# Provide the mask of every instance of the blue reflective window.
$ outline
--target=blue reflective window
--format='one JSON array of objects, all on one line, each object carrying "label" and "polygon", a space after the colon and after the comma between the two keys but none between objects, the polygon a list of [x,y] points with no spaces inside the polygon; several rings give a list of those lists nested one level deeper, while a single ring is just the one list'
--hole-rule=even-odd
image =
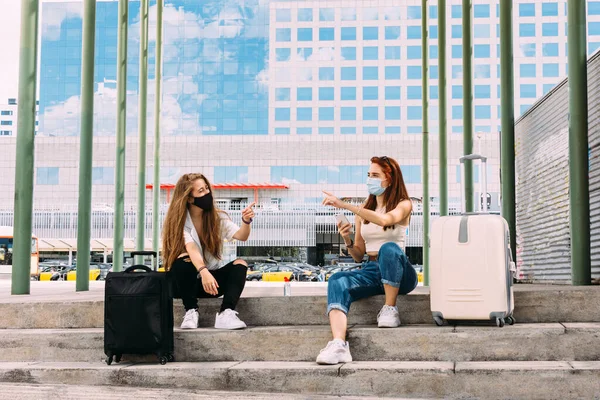
[{"label": "blue reflective window", "polygon": [[439,69],[437,65],[435,66],[430,66],[430,70],[429,68],[430,74],[430,79],[439,79]]},{"label": "blue reflective window", "polygon": [[422,118],[422,107],[420,106],[408,106],[407,109],[407,116],[408,120],[421,120]]},{"label": "blue reflective window", "polygon": [[587,3],[588,7],[587,7],[589,16],[590,15],[600,15],[600,1],[588,1]]},{"label": "blue reflective window", "polygon": [[378,40],[378,27],[363,27],[363,40]]},{"label": "blue reflective window", "polygon": [[408,79],[421,79],[422,77],[422,67],[420,66],[408,66],[407,69],[407,75]]},{"label": "blue reflective window", "polygon": [[520,108],[520,113],[523,114],[532,106],[530,105],[521,105]]},{"label": "blue reflective window", "polygon": [[356,67],[342,67],[341,70],[341,79],[344,80],[356,80]]},{"label": "blue reflective window", "polygon": [[490,8],[488,4],[476,4],[473,6],[473,10],[474,18],[489,18],[490,16]]},{"label": "blue reflective window", "polygon": [[356,107],[341,107],[341,120],[344,121],[352,121],[356,120]]},{"label": "blue reflective window", "polygon": [[276,101],[290,101],[290,88],[276,88],[275,91],[275,95]]},{"label": "blue reflective window", "polygon": [[290,134],[290,128],[276,127],[274,133],[277,135],[286,134]]},{"label": "blue reflective window", "polygon": [[341,40],[356,40],[356,28],[354,27],[342,27],[341,30]]},{"label": "blue reflective window", "polygon": [[401,73],[401,68],[398,66],[386,66],[385,69],[385,79],[389,80],[393,80],[400,79]]},{"label": "blue reflective window", "polygon": [[474,46],[474,57],[477,58],[490,58],[490,45],[485,45],[477,44],[475,45]]},{"label": "blue reflective window", "polygon": [[462,38],[462,25],[452,25],[451,30],[451,37],[454,38]]},{"label": "blue reflective window", "polygon": [[521,84],[520,87],[520,97],[523,98],[535,98],[537,97],[536,92],[536,85],[534,84]]},{"label": "blue reflective window", "polygon": [[421,7],[419,6],[408,6],[407,9],[407,18],[410,19],[420,19],[422,18],[421,11]]},{"label": "blue reflective window", "polygon": [[536,64],[520,64],[520,77],[525,78],[533,77],[534,79],[536,76]]},{"label": "blue reflective window", "polygon": [[356,100],[356,88],[354,87],[342,87],[341,90],[341,100]]},{"label": "blue reflective window", "polygon": [[289,61],[291,57],[291,49],[287,48],[276,48],[276,60],[279,61]]},{"label": "blue reflective window", "polygon": [[435,100],[439,98],[439,87],[436,85],[431,85],[430,88],[430,98]]},{"label": "blue reflective window", "polygon": [[341,20],[344,21],[356,21],[356,8],[342,8],[341,11]]},{"label": "blue reflective window", "polygon": [[461,59],[462,57],[462,45],[452,45],[452,58],[455,59]]},{"label": "blue reflective window", "polygon": [[477,100],[477,98],[487,99],[491,98],[491,86],[489,85],[475,85],[474,88],[474,96]]},{"label": "blue reflective window", "polygon": [[298,21],[303,22],[313,21],[313,9],[311,8],[299,8],[298,11]]},{"label": "blue reflective window", "polygon": [[433,25],[429,27],[429,35],[431,39],[438,39],[438,27],[437,25]]},{"label": "blue reflective window", "polygon": [[312,88],[298,88],[297,91],[297,100],[300,101],[311,101],[312,99]]},{"label": "blue reflective window", "polygon": [[600,48],[600,42],[589,42],[588,45],[588,55],[591,55],[596,52],[597,49]]},{"label": "blue reflective window", "polygon": [[312,56],[313,52],[313,49],[311,48],[298,48],[298,53],[297,51],[298,56],[300,59],[305,61],[309,59],[308,58]]},{"label": "blue reflective window", "polygon": [[430,45],[429,48],[429,55],[430,59],[437,59],[438,57],[438,46],[436,45]]},{"label": "blue reflective window", "polygon": [[559,55],[559,48],[558,43],[543,43],[542,46],[542,55],[545,56],[554,57],[558,57]]},{"label": "blue reflective window", "polygon": [[378,60],[378,47],[374,46],[371,46],[367,47],[363,47],[363,60]]},{"label": "blue reflective window", "polygon": [[363,87],[363,100],[378,100],[378,87],[376,86],[367,86]]},{"label": "blue reflective window", "polygon": [[430,19],[434,19],[438,18],[438,11],[437,6],[433,6],[433,5],[429,7],[429,17]]},{"label": "blue reflective window", "polygon": [[356,47],[342,47],[341,50],[342,59],[345,60],[356,60]]},{"label": "blue reflective window", "polygon": [[[479,165],[474,165],[473,172],[473,179],[474,183],[479,183]],[[456,183],[461,183],[461,166],[457,164],[456,169]],[[491,170],[488,166],[488,176]],[[462,134],[462,130],[461,128],[461,132]]]},{"label": "blue reflective window", "polygon": [[520,23],[519,26],[519,36],[522,37],[535,37],[535,24],[533,23]]},{"label": "blue reflective window", "polygon": [[298,107],[297,110],[297,120],[300,121],[312,121],[312,108],[310,107]]},{"label": "blue reflective window", "polygon": [[475,24],[474,27],[474,38],[490,38],[490,25],[488,24]]},{"label": "blue reflective window", "polygon": [[463,117],[463,107],[461,106],[452,106],[452,119],[462,119]]},{"label": "blue reflective window", "polygon": [[[59,167],[37,167],[36,170],[36,184],[41,185],[59,185]],[[92,182],[96,184],[96,182]]]},{"label": "blue reflective window", "polygon": [[319,100],[326,101],[333,101],[334,99],[334,88],[332,87],[323,87],[319,88]]},{"label": "blue reflective window", "polygon": [[354,127],[341,127],[340,132],[342,134],[356,134],[356,128]]},{"label": "blue reflective window", "polygon": [[114,185],[114,167],[92,167],[92,184],[97,185]]},{"label": "blue reflective window", "polygon": [[418,184],[422,183],[422,170],[420,165],[402,165],[401,168],[402,173],[405,183],[410,184]]},{"label": "blue reflective window", "polygon": [[399,46],[385,46],[385,59],[388,60],[399,60],[401,57],[401,47]]},{"label": "blue reflective window", "polygon": [[421,134],[423,130],[422,131],[422,126],[408,126],[408,130],[407,130],[409,134]]},{"label": "blue reflective window", "polygon": [[385,99],[388,100],[400,100],[401,98],[401,87],[399,86],[386,86],[385,89]]},{"label": "blue reflective window", "polygon": [[462,99],[463,97],[463,89],[462,85],[453,85],[452,88],[452,99]]},{"label": "blue reflective window", "polygon": [[385,120],[400,120],[401,115],[401,111],[399,106],[386,106],[385,109]]},{"label": "blue reflective window", "polygon": [[534,43],[530,43],[526,44],[522,44],[520,45],[522,57],[535,57],[536,55],[536,44]]},{"label": "blue reflective window", "polygon": [[377,80],[378,78],[378,67],[374,66],[374,67],[369,66],[367,67],[363,67],[363,80]]},{"label": "blue reflective window", "polygon": [[308,127],[300,127],[296,129],[297,134],[301,135],[308,134],[312,134],[312,128]]},{"label": "blue reflective window", "polygon": [[410,39],[421,39],[421,26],[408,26],[407,29],[407,38]]},{"label": "blue reflective window", "polygon": [[412,100],[421,100],[422,98],[422,86],[408,86],[407,89],[407,99]]},{"label": "blue reflective window", "polygon": [[462,65],[453,65],[452,68],[452,78],[461,78],[462,76]]},{"label": "blue reflective window", "polygon": [[[542,16],[558,16],[558,3],[542,3]],[[592,2],[588,2],[588,10],[589,8],[589,4]]]},{"label": "blue reflective window", "polygon": [[333,121],[334,119],[334,107],[319,107],[318,113],[319,115],[319,120],[322,121]]},{"label": "blue reflective window", "polygon": [[421,59],[422,57],[422,53],[421,55],[422,50],[421,46],[407,46],[407,57],[409,60],[412,59]]},{"label": "blue reflective window", "polygon": [[591,35],[600,35],[600,22],[589,22],[588,25],[588,34]]},{"label": "blue reflective window", "polygon": [[474,77],[478,79],[489,79],[491,76],[491,66],[489,65],[483,64],[481,65],[475,65],[474,72]]},{"label": "blue reflective window", "polygon": [[456,18],[461,19],[462,17],[462,6],[460,5],[452,5],[451,8],[451,14],[452,18]]},{"label": "blue reflective window", "polygon": [[558,36],[558,23],[542,23],[542,36],[550,37],[554,36]]},{"label": "blue reflective window", "polygon": [[334,28],[319,28],[319,40],[322,41],[333,41],[335,37],[334,30]]},{"label": "blue reflective window", "polygon": [[313,39],[313,32],[312,28],[298,28],[297,33],[298,39],[296,40],[301,41],[312,41]]},{"label": "blue reflective window", "polygon": [[335,9],[333,8],[320,8],[319,11],[319,20],[322,21],[334,21],[335,19]]},{"label": "blue reflective window", "polygon": [[401,127],[397,126],[386,126],[385,129],[385,133],[388,134],[400,134],[401,132]]},{"label": "blue reflective window", "polygon": [[522,17],[534,17],[535,15],[535,4],[533,3],[523,3],[519,4],[519,16]]},{"label": "blue reflective window", "polygon": [[363,134],[378,134],[378,127],[372,127],[367,126],[363,127]]},{"label": "blue reflective window", "polygon": [[452,133],[461,134],[463,133],[463,127],[461,126],[452,126]]},{"label": "blue reflective window", "polygon": [[275,120],[278,121],[290,121],[290,110],[289,106],[284,108],[275,108]]},{"label": "blue reflective window", "polygon": [[289,9],[276,9],[276,21],[279,22],[291,22],[291,10]]},{"label": "blue reflective window", "polygon": [[334,134],[334,128],[332,127],[319,127],[318,130],[319,134]]},{"label": "blue reflective window", "polygon": [[320,67],[319,70],[319,80],[322,81],[334,80],[334,68],[332,67]]},{"label": "blue reflective window", "polygon": [[543,64],[543,76],[546,77],[558,77],[559,75],[559,64],[555,63],[551,63],[547,64]]},{"label": "blue reflective window", "polygon": [[378,107],[363,107],[363,120],[367,121],[370,120],[377,121],[378,119]]},{"label": "blue reflective window", "polygon": [[397,26],[386,26],[385,29],[385,39],[388,40],[396,40],[400,38],[401,31],[401,27]]},{"label": "blue reflective window", "polygon": [[543,87],[543,95],[544,95],[551,91],[556,85],[552,84],[544,84]]},{"label": "blue reflective window", "polygon": [[476,105],[474,108],[474,113],[475,119],[490,119],[491,117],[491,106],[487,105]]},{"label": "blue reflective window", "polygon": [[289,28],[277,28],[276,31],[276,41],[279,42],[290,42],[291,40],[291,29]]}]

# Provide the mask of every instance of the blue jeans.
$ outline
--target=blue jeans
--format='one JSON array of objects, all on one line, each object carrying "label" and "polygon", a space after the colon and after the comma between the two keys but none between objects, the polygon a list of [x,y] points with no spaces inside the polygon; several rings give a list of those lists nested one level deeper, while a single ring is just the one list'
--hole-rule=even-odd
[{"label": "blue jeans", "polygon": [[416,288],[418,281],[416,272],[410,263],[406,255],[398,245],[390,242],[383,245],[380,250],[376,261],[365,262],[360,270],[338,272],[331,276],[328,282],[328,300],[327,315],[334,308],[347,314],[353,301],[377,295],[384,294],[384,283],[399,289],[399,294],[405,295],[411,292]]}]

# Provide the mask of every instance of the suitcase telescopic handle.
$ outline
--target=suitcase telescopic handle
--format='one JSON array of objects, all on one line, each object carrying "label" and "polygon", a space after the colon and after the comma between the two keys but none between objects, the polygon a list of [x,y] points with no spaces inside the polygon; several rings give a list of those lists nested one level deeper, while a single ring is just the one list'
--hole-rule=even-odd
[{"label": "suitcase telescopic handle", "polygon": [[[483,199],[481,206],[477,208],[479,208],[481,212],[486,213],[488,212],[487,203],[487,157],[481,155],[475,154],[463,155],[459,160],[460,162],[461,186],[466,185],[465,178],[465,161],[475,161],[479,160],[482,166],[480,176],[480,195]],[[462,213],[467,214],[466,206],[466,202],[464,190],[461,190],[461,197]]]},{"label": "suitcase telescopic handle", "polygon": [[151,256],[155,258],[157,257],[157,253],[154,251],[135,251],[131,252],[131,254],[132,257],[139,256]]},{"label": "suitcase telescopic handle", "polygon": [[134,265],[129,267],[123,272],[128,273],[130,273],[135,271],[138,270],[142,270],[146,272],[152,272],[152,269],[144,265]]},{"label": "suitcase telescopic handle", "polygon": [[463,164],[465,160],[469,160],[473,161],[476,160],[480,160],[485,163],[486,161],[487,163],[487,157],[481,155],[473,154],[469,154],[471,155],[466,155],[460,158],[459,161]]}]

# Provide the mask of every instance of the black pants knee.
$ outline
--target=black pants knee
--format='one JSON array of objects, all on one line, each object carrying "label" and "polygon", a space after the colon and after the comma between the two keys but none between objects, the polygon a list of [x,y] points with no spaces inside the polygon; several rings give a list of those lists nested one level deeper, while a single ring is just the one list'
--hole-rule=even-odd
[{"label": "black pants knee", "polygon": [[247,268],[244,264],[231,262],[216,270],[209,271],[215,279],[219,287],[217,295],[212,295],[204,291],[201,280],[198,277],[198,273],[188,256],[177,259],[171,267],[169,273],[173,282],[174,294],[174,298],[181,298],[186,311],[192,309],[198,309],[198,298],[214,298],[223,296],[223,300],[220,311],[222,311],[228,308],[234,310],[245,286],[247,272]]}]

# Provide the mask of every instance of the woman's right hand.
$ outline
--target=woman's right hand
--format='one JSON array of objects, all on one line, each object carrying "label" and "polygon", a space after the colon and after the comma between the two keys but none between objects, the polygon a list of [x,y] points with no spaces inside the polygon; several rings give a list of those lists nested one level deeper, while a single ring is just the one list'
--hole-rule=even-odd
[{"label": "woman's right hand", "polygon": [[218,295],[218,284],[216,280],[212,274],[205,268],[200,272],[201,280],[203,287],[205,292],[212,295]]},{"label": "woman's right hand", "polygon": [[352,230],[352,227],[350,223],[345,223],[341,221],[337,224],[338,230],[343,239],[349,238]]}]

